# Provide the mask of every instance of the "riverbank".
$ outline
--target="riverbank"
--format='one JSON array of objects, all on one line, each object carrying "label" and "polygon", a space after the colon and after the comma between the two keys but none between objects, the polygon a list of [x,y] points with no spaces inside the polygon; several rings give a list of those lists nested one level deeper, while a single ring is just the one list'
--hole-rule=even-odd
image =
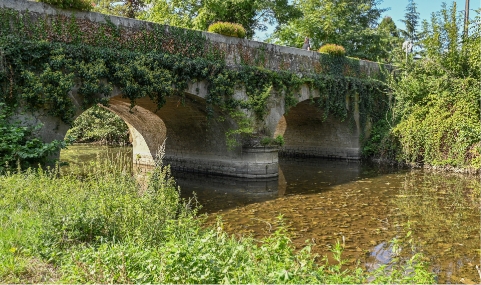
[{"label": "riverbank", "polygon": [[[342,241],[332,248],[334,259],[329,265],[312,255],[310,244],[296,252],[281,218],[276,224],[277,230],[268,236],[258,240],[248,236],[234,237],[225,232],[221,220],[213,226],[205,226],[205,217],[198,215],[194,200],[181,200],[173,179],[166,168],[155,168],[147,188],[141,192],[134,177],[126,174],[123,168],[112,162],[96,160],[81,168],[59,176],[57,171],[30,170],[20,173],[9,173],[0,177],[1,201],[0,221],[3,230],[0,234],[0,279],[8,283],[167,283],[361,283],[371,280],[382,283],[434,283],[434,277],[427,269],[421,255],[417,255],[392,270],[379,269],[369,273],[359,268],[352,270],[342,270]],[[82,173],[82,180],[74,173]]]},{"label": "riverbank", "polygon": [[457,173],[467,175],[481,175],[481,168],[477,168],[469,166],[465,167],[456,167],[448,165],[442,165],[444,166],[425,164],[400,162],[398,161],[379,158],[372,158],[367,160],[369,161],[367,162],[378,165],[382,167],[390,167],[390,168],[394,167],[400,169],[422,169],[428,171],[439,173]]}]

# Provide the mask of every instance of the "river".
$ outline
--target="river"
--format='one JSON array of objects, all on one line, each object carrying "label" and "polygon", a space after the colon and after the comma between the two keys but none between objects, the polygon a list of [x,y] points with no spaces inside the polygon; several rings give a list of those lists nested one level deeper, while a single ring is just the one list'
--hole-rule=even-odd
[{"label": "river", "polygon": [[[235,235],[250,235],[261,238],[273,232],[282,223],[287,229],[296,248],[300,248],[308,242],[312,247],[312,251],[322,256],[329,256],[331,248],[337,241],[344,245],[343,258],[347,260],[347,266],[359,263],[368,269],[392,262],[393,245],[400,246],[402,259],[420,252],[431,265],[431,269],[438,275],[437,283],[480,283],[480,278],[475,266],[480,264],[481,253],[479,177],[454,174],[442,174],[416,170],[388,169],[373,165],[334,160],[280,158],[280,177],[274,180],[250,181],[224,177],[178,172],[173,173],[181,189],[182,197],[187,199],[195,194],[197,200],[202,206],[200,212],[208,214],[208,223],[216,223],[216,217],[221,216],[224,230]],[[102,153],[131,152],[129,148],[120,149],[89,145],[74,145],[61,152],[61,160],[71,165],[92,160]]]}]

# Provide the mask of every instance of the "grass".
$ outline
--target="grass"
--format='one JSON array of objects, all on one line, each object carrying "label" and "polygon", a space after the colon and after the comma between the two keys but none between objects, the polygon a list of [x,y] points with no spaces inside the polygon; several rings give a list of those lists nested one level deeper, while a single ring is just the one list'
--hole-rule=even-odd
[{"label": "grass", "polygon": [[433,275],[429,273],[423,263],[417,263],[416,272],[407,269],[405,274],[382,269],[368,273],[359,268],[352,270],[342,270],[342,247],[339,243],[334,247],[335,265],[325,261],[318,263],[315,255],[310,253],[311,245],[295,251],[280,218],[278,230],[270,236],[259,241],[250,237],[236,238],[223,231],[222,221],[218,220],[216,226],[205,227],[205,217],[197,215],[195,201],[181,200],[169,168],[160,164],[149,175],[147,186],[142,187],[130,173],[111,160],[98,160],[76,171],[71,171],[67,174],[54,170],[31,169],[24,171],[5,173],[0,178],[0,280],[5,283],[222,283],[362,283],[366,281],[400,283],[434,283]]}]

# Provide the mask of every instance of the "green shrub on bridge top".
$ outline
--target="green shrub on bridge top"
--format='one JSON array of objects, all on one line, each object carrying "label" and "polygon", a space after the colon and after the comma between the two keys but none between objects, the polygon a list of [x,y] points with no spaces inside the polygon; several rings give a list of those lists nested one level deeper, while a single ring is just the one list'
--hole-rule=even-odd
[{"label": "green shrub on bridge top", "polygon": [[239,24],[227,22],[218,22],[211,24],[208,28],[208,32],[216,33],[221,34],[227,36],[242,38],[245,38],[246,34],[246,32],[243,26]]},{"label": "green shrub on bridge top", "polygon": [[84,11],[88,11],[92,10],[93,6],[91,1],[87,0],[38,0],[36,1],[45,3],[64,9],[74,9]]},{"label": "green shrub on bridge top", "polygon": [[346,54],[344,47],[339,45],[333,44],[326,44],[321,47],[320,46],[319,52],[324,53],[325,53],[336,56],[345,56],[345,52]]}]

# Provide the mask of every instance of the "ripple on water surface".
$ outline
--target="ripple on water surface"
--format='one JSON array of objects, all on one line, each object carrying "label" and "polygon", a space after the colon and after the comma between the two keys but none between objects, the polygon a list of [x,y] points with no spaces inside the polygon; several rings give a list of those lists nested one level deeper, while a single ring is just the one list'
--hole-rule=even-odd
[{"label": "ripple on water surface", "polygon": [[[354,266],[359,259],[368,269],[391,261],[392,238],[404,243],[412,238],[414,250],[404,250],[405,257],[421,251],[439,277],[438,283],[457,283],[480,280],[475,266],[480,260],[480,235],[479,182],[476,178],[459,175],[426,173],[421,171],[385,171],[356,163],[311,159],[307,160],[280,160],[280,167],[282,172],[278,181],[260,181],[256,187],[243,186],[242,181],[226,182],[226,178],[207,177],[196,175],[179,175],[179,183],[185,196],[195,190],[204,212],[211,213],[211,222],[215,222],[215,216],[222,215],[225,230],[236,235],[250,235],[260,238],[274,231],[278,223],[277,216],[282,215],[297,248],[305,245],[306,240],[315,244],[313,251],[322,255],[329,255],[329,248],[338,241],[345,243],[344,257]],[[410,230],[412,234],[408,239],[404,238]]]}]

